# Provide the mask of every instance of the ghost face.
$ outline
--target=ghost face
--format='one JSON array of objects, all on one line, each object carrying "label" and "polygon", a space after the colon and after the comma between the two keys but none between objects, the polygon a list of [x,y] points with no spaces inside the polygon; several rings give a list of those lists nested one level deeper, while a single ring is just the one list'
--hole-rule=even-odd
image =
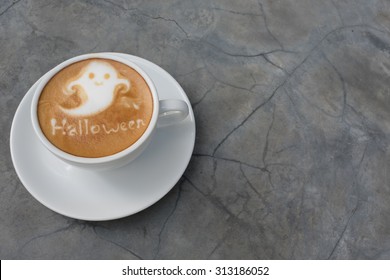
[{"label": "ghost face", "polygon": [[98,113],[108,108],[114,100],[115,95],[115,91],[119,86],[124,93],[130,89],[130,83],[127,79],[119,78],[117,70],[107,62],[97,61],[92,61],[83,69],[80,77],[67,85],[65,94],[69,95],[79,91],[83,93],[82,104],[78,107],[70,109],[60,108],[67,114],[76,116],[86,116]]}]

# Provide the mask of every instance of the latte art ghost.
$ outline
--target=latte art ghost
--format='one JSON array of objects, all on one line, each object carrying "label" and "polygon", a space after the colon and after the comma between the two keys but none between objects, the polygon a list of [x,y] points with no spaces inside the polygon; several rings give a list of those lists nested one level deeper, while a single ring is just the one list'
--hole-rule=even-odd
[{"label": "latte art ghost", "polygon": [[52,144],[63,151],[76,156],[93,158],[107,156],[117,153],[131,146],[141,137],[148,127],[153,113],[153,96],[148,85],[141,75],[130,66],[114,60],[94,58],[80,61],[63,68],[52,77],[43,89],[38,102],[38,121],[44,135]]},{"label": "latte art ghost", "polygon": [[66,87],[64,94],[69,95],[73,94],[77,92],[81,94],[83,102],[80,106],[71,109],[61,108],[64,112],[70,115],[81,116],[86,116],[98,113],[108,108],[114,100],[115,89],[120,88],[121,92],[127,92],[130,88],[130,82],[126,79],[122,78],[118,78],[118,73],[108,62],[93,61],[84,69],[80,78],[69,83]]}]

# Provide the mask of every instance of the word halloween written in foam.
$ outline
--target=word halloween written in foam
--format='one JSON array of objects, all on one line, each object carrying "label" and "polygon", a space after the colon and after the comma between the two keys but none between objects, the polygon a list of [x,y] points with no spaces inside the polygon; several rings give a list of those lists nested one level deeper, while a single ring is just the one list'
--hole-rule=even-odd
[{"label": "word halloween written in foam", "polygon": [[108,134],[117,133],[123,131],[139,129],[142,126],[146,126],[144,120],[140,119],[131,120],[118,123],[112,126],[111,127],[105,124],[96,124],[90,123],[88,119],[81,119],[75,124],[69,124],[66,118],[62,119],[61,122],[57,122],[57,119],[53,118],[51,120],[51,127],[52,135],[56,135],[56,133],[60,133],[65,136],[75,136],[92,135],[100,133]]}]

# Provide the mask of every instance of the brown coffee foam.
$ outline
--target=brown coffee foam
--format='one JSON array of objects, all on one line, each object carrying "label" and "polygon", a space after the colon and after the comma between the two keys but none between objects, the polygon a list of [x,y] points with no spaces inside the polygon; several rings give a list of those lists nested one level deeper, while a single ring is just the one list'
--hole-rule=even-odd
[{"label": "brown coffee foam", "polygon": [[[119,152],[127,148],[136,142],[143,134],[149,125],[153,111],[153,99],[151,91],[146,82],[140,74],[132,68],[122,63],[107,59],[88,59],[70,65],[63,69],[50,79],[44,88],[39,99],[38,106],[38,119],[42,132],[52,144],[63,151],[76,156],[93,158],[111,155]],[[107,62],[113,66],[119,73],[119,78],[127,78],[130,82],[131,86],[129,92],[123,93],[116,87],[114,99],[110,107],[103,111],[94,115],[85,116],[72,116],[67,114],[62,111],[60,106],[68,108],[72,108],[80,106],[82,102],[82,96],[73,95],[68,96],[63,93],[63,90],[70,81],[77,79],[84,68],[92,61],[100,61]],[[51,123],[51,119],[56,119],[58,126],[64,127],[67,134],[63,135],[61,129],[56,130],[55,135],[52,134],[53,127]],[[92,134],[91,129],[93,125],[96,132],[98,125],[100,128],[100,133]],[[118,129],[118,132],[106,133],[104,127],[107,131],[111,128]],[[62,126],[62,121],[66,118],[66,125]],[[72,128],[76,135],[70,136]],[[137,120],[143,120],[140,122],[137,126]],[[138,105],[138,110],[133,107]],[[85,133],[88,127],[88,134]]]}]

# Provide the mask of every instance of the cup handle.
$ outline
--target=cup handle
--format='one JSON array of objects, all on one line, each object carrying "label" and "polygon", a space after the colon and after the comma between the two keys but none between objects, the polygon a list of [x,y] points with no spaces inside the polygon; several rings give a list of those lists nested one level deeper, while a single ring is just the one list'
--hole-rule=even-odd
[{"label": "cup handle", "polygon": [[169,99],[165,100],[160,100],[159,103],[159,116],[157,124],[157,127],[163,127],[175,124],[183,120],[187,117],[189,113],[189,109],[187,104],[185,101],[181,100],[172,99]]}]

